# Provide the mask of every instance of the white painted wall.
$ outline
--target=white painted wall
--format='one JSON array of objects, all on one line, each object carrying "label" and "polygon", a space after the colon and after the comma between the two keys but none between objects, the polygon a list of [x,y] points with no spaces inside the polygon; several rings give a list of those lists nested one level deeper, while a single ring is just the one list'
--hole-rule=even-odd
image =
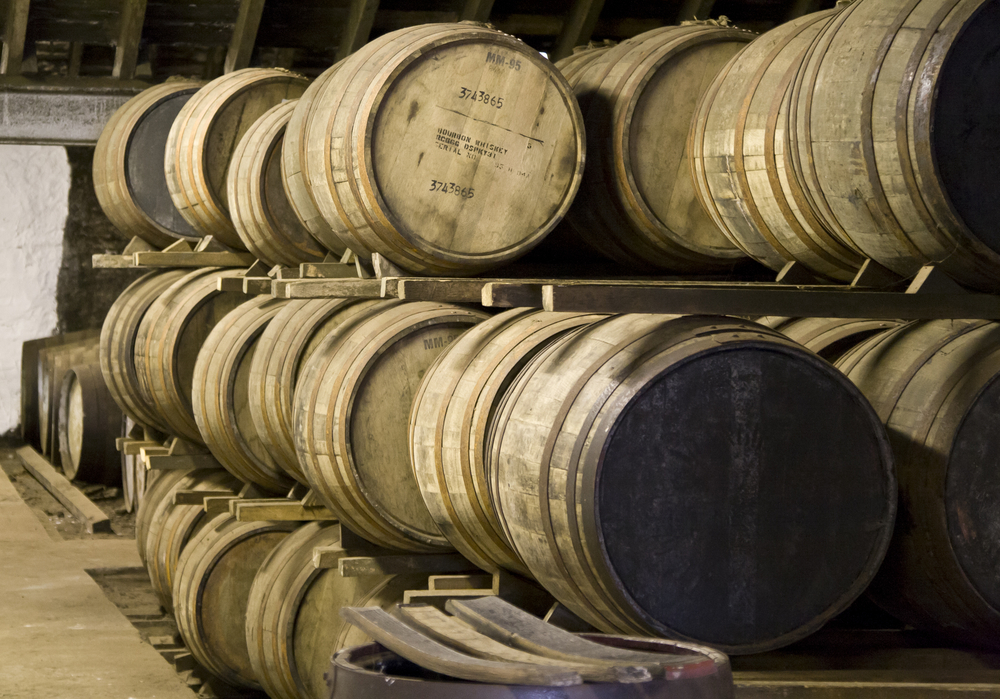
[{"label": "white painted wall", "polygon": [[20,395],[20,357],[22,341],[53,335],[57,325],[56,302],[56,285],[62,254],[63,233],[68,211],[70,171],[65,149],[59,146],[0,145],[0,279],[2,286],[0,297],[0,434],[19,425]]}]

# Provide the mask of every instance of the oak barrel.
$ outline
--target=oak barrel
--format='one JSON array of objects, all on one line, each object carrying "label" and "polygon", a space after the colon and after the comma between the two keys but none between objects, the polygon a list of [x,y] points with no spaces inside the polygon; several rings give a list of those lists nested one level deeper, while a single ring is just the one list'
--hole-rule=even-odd
[{"label": "oak barrel", "polygon": [[727,268],[745,255],[725,237],[698,201],[689,165],[687,137],[698,101],[717,72],[754,37],[753,33],[713,23],[697,23],[651,30],[612,47],[569,58],[572,86],[579,100],[586,126],[588,161],[579,195],[567,214],[566,221],[590,246],[617,261],[639,269],[660,268],[681,272],[705,272]]},{"label": "oak barrel", "polygon": [[295,482],[273,460],[264,445],[267,435],[259,434],[250,414],[249,395],[259,391],[253,380],[250,369],[261,333],[287,301],[266,296],[258,296],[237,306],[216,324],[202,345],[194,368],[192,395],[192,410],[200,435],[212,453],[227,470],[242,481],[255,484],[268,491],[285,494]]},{"label": "oak barrel", "polygon": [[1000,554],[998,450],[996,436],[1000,430],[1000,323],[968,320],[911,322],[873,337],[840,360],[837,365],[863,391],[885,423],[895,453],[900,495],[899,523],[881,570],[869,590],[870,597],[892,615],[919,628],[943,632],[966,641],[998,647],[1000,636],[1000,584],[995,567]]},{"label": "oak barrel", "polygon": [[197,471],[190,469],[182,470],[168,470],[160,471],[150,479],[149,486],[144,497],[139,503],[135,523],[135,539],[140,559],[145,566],[147,562],[146,551],[147,541],[151,518],[153,513],[162,500],[173,500],[173,493],[179,483],[192,473],[206,474],[210,472],[205,470]]},{"label": "oak barrel", "polygon": [[768,316],[757,319],[758,323],[774,329],[833,364],[843,355],[872,336],[901,325],[903,321],[871,319],[823,318],[799,318]]},{"label": "oak barrel", "polygon": [[425,302],[384,302],[344,322],[324,340],[304,366],[294,397],[294,437],[300,464],[315,494],[356,534],[373,543],[390,548],[420,551],[452,548],[427,511],[410,463],[407,423],[413,399],[422,378],[436,357],[466,330],[487,317],[485,313],[448,304]]},{"label": "oak barrel", "polygon": [[254,425],[263,445],[275,463],[288,475],[303,484],[309,484],[297,458],[293,434],[293,398],[302,367],[328,334],[357,314],[381,302],[376,300],[354,299],[313,299],[309,300],[289,300],[269,322],[258,340],[250,365],[249,409]]},{"label": "oak barrel", "polygon": [[99,355],[99,341],[91,335],[89,338],[57,346],[44,348],[39,351],[38,394],[38,409],[39,433],[42,451],[54,465],[60,465],[59,434],[58,422],[59,416],[60,393],[64,376],[73,366],[96,361]]},{"label": "oak barrel", "polygon": [[410,454],[420,491],[435,522],[454,547],[468,559],[484,570],[495,570],[500,567],[528,575],[528,570],[507,543],[494,510],[488,487],[484,453],[492,419],[507,388],[527,361],[550,342],[573,329],[600,319],[605,316],[573,313],[549,313],[532,309],[514,309],[488,319],[468,331],[448,348],[429,369],[415,397],[410,417]]},{"label": "oak barrel", "polygon": [[[402,601],[404,590],[426,587],[427,574],[391,575],[369,575],[357,577],[343,577],[336,568],[317,569],[313,564],[313,549],[318,546],[339,547],[341,540],[339,524],[330,522],[313,522],[302,526],[277,545],[259,568],[249,595],[246,631],[250,662],[256,677],[272,699],[326,699],[327,685],[324,678],[333,652],[368,640],[365,635],[340,617],[339,611],[342,606],[378,606],[388,610],[393,605]],[[343,556],[365,555],[365,551],[343,551]]]},{"label": "oak barrel", "polygon": [[182,490],[233,491],[234,497],[241,483],[223,469],[202,469],[184,472],[184,477],[176,481],[169,489],[161,491],[161,495],[143,515],[145,524],[145,563],[155,592],[165,608],[172,611],[172,585],[179,555],[192,537],[204,527],[209,521],[202,505],[178,505],[173,502],[175,493]]},{"label": "oak barrel", "polygon": [[205,83],[184,79],[169,79],[166,83],[146,89],[120,107],[104,127],[95,148],[93,162],[94,189],[101,208],[116,227],[127,236],[137,236],[160,249],[182,239],[193,240],[200,236],[176,209],[167,186],[164,164],[164,154],[168,135],[175,119],[182,108]]},{"label": "oak barrel", "polygon": [[583,169],[585,145],[583,123],[574,95],[556,68],[532,48],[513,37],[473,23],[443,23],[410,27],[380,36],[334,67],[309,109],[306,160],[314,203],[336,235],[360,256],[378,252],[403,269],[416,273],[470,275],[518,258],[539,243],[565,213],[578,188]]},{"label": "oak barrel", "polygon": [[214,675],[230,684],[260,689],[260,684],[250,663],[245,630],[249,595],[256,573],[273,549],[300,525],[293,522],[238,522],[228,513],[214,518],[191,539],[180,555],[174,575],[173,599],[175,619],[185,645],[197,662]]},{"label": "oak barrel", "polygon": [[304,77],[281,69],[246,68],[224,75],[208,83],[192,96],[177,115],[170,130],[165,148],[165,170],[168,189],[175,206],[181,215],[199,235],[212,235],[221,242],[236,249],[243,249],[243,245],[229,217],[226,187],[233,153],[242,137],[265,112],[283,100],[300,97],[308,82]]},{"label": "oak barrel", "polygon": [[924,264],[933,262],[958,282],[983,290],[1000,291],[1000,239],[995,222],[1000,218],[1000,185],[993,166],[1000,149],[995,101],[987,98],[1000,78],[1000,65],[993,58],[1000,45],[1000,4],[987,0],[887,0],[849,4],[815,39],[792,86],[789,140],[795,169],[816,215],[834,234],[880,264],[904,276],[911,276]]},{"label": "oak barrel", "polygon": [[233,224],[246,249],[267,265],[296,265],[303,262],[322,261],[327,252],[312,236],[299,220],[285,193],[281,172],[281,156],[286,127],[298,100],[293,99],[280,103],[266,112],[255,122],[241,139],[232,155],[231,176],[227,180],[227,198]]},{"label": "oak barrel", "polygon": [[891,449],[880,420],[859,390],[829,364],[776,332],[748,321],[708,316],[621,315],[602,320],[564,335],[534,357],[507,391],[490,447],[488,468],[492,498],[508,541],[539,583],[572,611],[601,630],[683,638],[739,654],[780,647],[813,632],[857,598],[877,572],[891,535],[897,503]]},{"label": "oak barrel", "polygon": [[141,319],[134,341],[134,354],[137,382],[144,404],[155,410],[158,421],[167,427],[166,432],[197,443],[203,442],[192,411],[192,397],[194,370],[199,350],[215,325],[231,310],[247,299],[241,292],[222,292],[217,289],[217,278],[239,276],[243,271],[234,269],[202,268],[186,274],[172,284],[155,299]]},{"label": "oak barrel", "polygon": [[158,416],[156,409],[145,400],[139,381],[135,360],[135,342],[141,322],[151,305],[172,285],[189,273],[183,270],[166,270],[150,272],[129,285],[119,296],[108,311],[100,335],[100,359],[102,374],[112,396],[124,414],[137,423],[164,432],[169,431],[165,421]]},{"label": "oak barrel", "polygon": [[777,271],[792,260],[819,276],[845,281],[852,279],[865,259],[851,243],[834,236],[813,212],[789,161],[790,154],[785,142],[788,133],[789,87],[801,65],[807,47],[840,10],[831,10],[805,15],[772,29],[745,47],[720,71],[702,99],[691,128],[689,148],[696,189],[707,212],[732,241],[749,256]]},{"label": "oak barrel", "polygon": [[95,361],[74,366],[64,374],[61,384],[59,403],[58,437],[60,460],[64,474],[68,479],[114,486],[122,486],[121,466],[116,446],[116,439],[121,436],[122,414],[109,392],[95,356]]}]

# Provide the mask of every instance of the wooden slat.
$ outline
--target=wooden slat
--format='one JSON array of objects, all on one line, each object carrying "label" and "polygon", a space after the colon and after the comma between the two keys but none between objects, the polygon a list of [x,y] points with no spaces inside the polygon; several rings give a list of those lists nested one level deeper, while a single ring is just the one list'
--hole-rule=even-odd
[{"label": "wooden slat", "polygon": [[230,41],[224,64],[224,72],[227,73],[248,67],[256,39],[260,22],[266,0],[240,0],[238,13],[234,28],[233,35]]},{"label": "wooden slat", "polygon": [[338,262],[325,262],[321,263],[301,263],[299,268],[300,278],[358,278],[357,269],[353,262],[349,264],[345,264]]},{"label": "wooden slat", "polygon": [[112,532],[111,523],[107,515],[59,473],[39,454],[31,446],[25,446],[16,451],[25,468],[61,503],[84,523],[88,532]]},{"label": "wooden slat", "polygon": [[359,577],[369,575],[386,575],[412,573],[459,573],[475,571],[476,567],[463,557],[457,554],[418,554],[408,555],[396,555],[339,557],[336,562],[340,574],[344,577]]},{"label": "wooden slat", "polygon": [[997,697],[1000,690],[998,684],[873,681],[816,681],[800,680],[780,681],[735,679],[734,683],[737,696],[741,699],[770,699],[778,696],[784,699],[952,699],[958,695],[963,699],[984,699]]},{"label": "wooden slat", "polygon": [[494,4],[494,0],[465,0],[459,15],[460,21],[467,21],[488,22]]},{"label": "wooden slat", "polygon": [[[223,277],[221,276],[217,278],[217,289],[221,291],[244,292],[244,277]],[[269,280],[268,281],[268,293],[269,291]]]},{"label": "wooden slat", "polygon": [[581,684],[582,680],[577,673],[557,668],[509,662],[497,662],[478,659],[458,652],[430,638],[391,616],[382,608],[356,608],[346,607],[341,609],[341,616],[387,648],[427,669],[450,676],[473,681],[520,685],[569,686]]},{"label": "wooden slat", "polygon": [[379,4],[378,0],[351,0],[347,22],[344,26],[336,53],[336,60],[341,60],[357,50],[367,42]]},{"label": "wooden slat", "polygon": [[138,54],[147,4],[146,0],[123,0],[119,17],[115,56],[112,74],[114,78],[130,80],[134,78]]},{"label": "wooden slat", "polygon": [[173,505],[195,505],[203,507],[205,498],[210,497],[232,497],[232,491],[200,490],[179,490],[174,492]]},{"label": "wooden slat", "polygon": [[381,279],[358,279],[329,279],[272,280],[272,295],[276,298],[305,299],[314,298],[381,298]]},{"label": "wooden slat", "polygon": [[549,60],[556,61],[570,55],[574,47],[588,42],[591,38],[604,5],[604,0],[575,0],[571,9],[556,40],[555,47]]},{"label": "wooden slat", "polygon": [[4,26],[2,52],[0,52],[0,74],[11,76],[21,75],[23,56],[30,4],[30,0],[7,0],[5,16],[3,18]]},{"label": "wooden slat", "polygon": [[234,501],[230,506],[230,510],[239,522],[278,521],[332,521],[338,519],[336,515],[324,506],[310,505],[304,505],[300,502],[283,499],[277,499],[250,501]]}]

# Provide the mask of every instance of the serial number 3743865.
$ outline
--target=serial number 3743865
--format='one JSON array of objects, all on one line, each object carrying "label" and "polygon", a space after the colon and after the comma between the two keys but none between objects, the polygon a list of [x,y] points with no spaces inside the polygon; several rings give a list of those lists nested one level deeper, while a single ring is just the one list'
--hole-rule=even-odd
[{"label": "serial number 3743865", "polygon": [[453,194],[468,199],[475,197],[474,187],[469,187],[463,188],[452,182],[444,182],[433,179],[431,180],[429,191],[437,191],[446,194]]}]

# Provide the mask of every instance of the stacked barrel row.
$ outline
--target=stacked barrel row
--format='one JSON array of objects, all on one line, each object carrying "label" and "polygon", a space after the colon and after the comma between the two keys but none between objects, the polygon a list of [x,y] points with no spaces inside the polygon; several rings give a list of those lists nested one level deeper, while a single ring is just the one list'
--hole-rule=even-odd
[{"label": "stacked barrel row", "polygon": [[850,281],[866,257],[904,277],[912,276],[923,264],[934,263],[960,283],[988,291],[1000,290],[1000,247],[996,235],[998,185],[988,163],[998,148],[992,106],[980,97],[995,78],[993,21],[997,3],[981,0],[858,1],[782,24],[748,45],[721,70],[702,101],[689,138],[698,193],[715,222],[746,254],[777,270],[792,260],[821,277]]}]

